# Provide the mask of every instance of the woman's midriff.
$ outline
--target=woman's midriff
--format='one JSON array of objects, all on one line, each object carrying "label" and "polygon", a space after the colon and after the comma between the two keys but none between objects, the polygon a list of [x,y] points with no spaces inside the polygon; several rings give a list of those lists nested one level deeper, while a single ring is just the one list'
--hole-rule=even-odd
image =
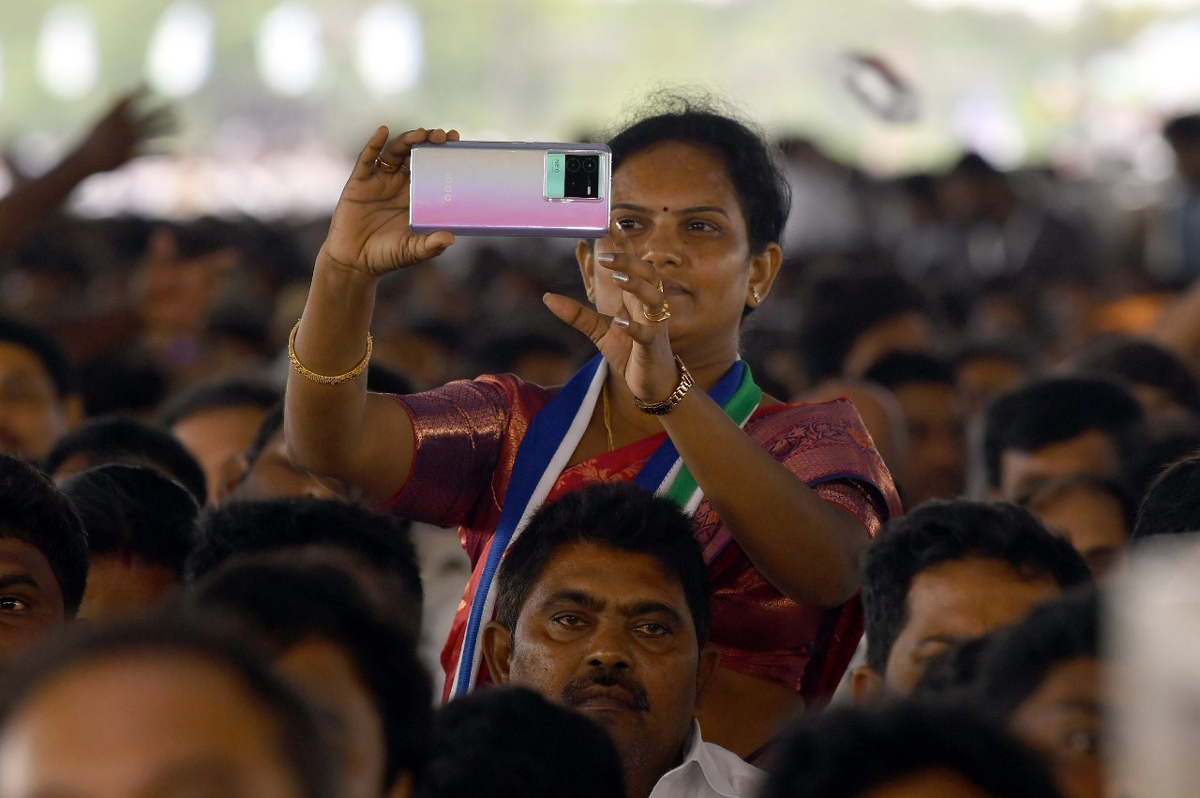
[{"label": "woman's midriff", "polygon": [[804,709],[804,700],[798,693],[780,684],[745,675],[718,665],[698,700],[696,716],[700,723],[704,740],[721,746],[746,759],[771,741],[789,720]]}]

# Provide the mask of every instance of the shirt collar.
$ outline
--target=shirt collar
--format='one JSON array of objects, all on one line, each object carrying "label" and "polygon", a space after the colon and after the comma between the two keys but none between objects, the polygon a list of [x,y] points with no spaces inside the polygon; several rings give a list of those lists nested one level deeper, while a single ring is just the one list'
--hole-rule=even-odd
[{"label": "shirt collar", "polygon": [[689,739],[680,768],[698,766],[709,785],[714,792],[727,798],[740,798],[740,794],[736,789],[731,779],[732,773],[718,762],[709,746],[705,744],[701,736],[701,730],[698,722],[693,720]]}]

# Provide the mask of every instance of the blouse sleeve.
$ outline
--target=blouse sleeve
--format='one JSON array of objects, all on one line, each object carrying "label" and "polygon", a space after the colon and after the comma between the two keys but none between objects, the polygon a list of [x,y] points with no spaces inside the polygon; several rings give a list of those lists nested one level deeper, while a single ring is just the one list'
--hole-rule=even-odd
[{"label": "blouse sleeve", "polygon": [[459,526],[466,522],[479,498],[487,493],[504,442],[519,382],[508,374],[454,382],[424,393],[393,397],[412,419],[415,436],[415,448],[413,465],[407,482],[388,505],[394,512],[408,518],[444,527]]}]

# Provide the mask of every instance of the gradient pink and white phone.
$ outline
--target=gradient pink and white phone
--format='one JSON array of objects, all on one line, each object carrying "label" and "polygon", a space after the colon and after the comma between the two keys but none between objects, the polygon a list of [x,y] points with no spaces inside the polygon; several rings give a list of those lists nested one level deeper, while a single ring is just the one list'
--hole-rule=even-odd
[{"label": "gradient pink and white phone", "polygon": [[426,233],[443,230],[462,235],[493,235],[602,237],[608,233],[610,205],[611,152],[606,145],[524,142],[458,142],[414,145],[410,157],[411,186],[410,225],[415,232]]}]

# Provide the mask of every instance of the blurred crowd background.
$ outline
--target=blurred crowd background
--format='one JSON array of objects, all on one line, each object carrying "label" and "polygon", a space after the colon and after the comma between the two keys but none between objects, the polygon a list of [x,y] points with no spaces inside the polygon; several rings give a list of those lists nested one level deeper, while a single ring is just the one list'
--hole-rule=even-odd
[{"label": "blurred crowd background", "polygon": [[[1191,64],[1200,41],[1200,5],[1194,2],[942,0],[823,3],[792,0],[504,0],[500,2],[178,2],[64,3],[35,0],[8,8],[0,35],[0,139],[6,159],[0,182],[11,191],[76,161],[90,127],[122,93],[142,87],[126,111],[134,158],[88,168],[62,209],[1,255],[0,312],[50,327],[85,371],[88,411],[149,410],[186,385],[259,368],[275,358],[301,306],[311,263],[354,152],[376,124],[457,126],[466,138],[582,139],[600,137],[663,87],[711,92],[762,125],[782,147],[795,203],[784,243],[789,262],[771,301],[747,329],[747,355],[781,398],[800,396],[836,368],[810,362],[831,331],[812,309],[829,309],[829,276],[893,274],[905,283],[944,355],[972,344],[1003,344],[1032,369],[1052,366],[1098,335],[1115,332],[1153,333],[1187,358],[1194,343],[1184,323],[1162,333],[1163,316],[1200,270],[1195,206],[1200,176],[1196,123],[1184,116],[1200,103],[1200,73]],[[587,348],[540,307],[543,290],[579,294],[570,241],[466,239],[438,262],[384,288],[376,362],[397,369],[418,389],[489,370],[517,370],[537,381],[558,380]]]},{"label": "blurred crowd background", "polygon": [[[932,498],[1010,499],[1029,506],[1082,552],[1097,579],[1122,578],[1137,503],[1162,468],[1200,445],[1200,0],[287,0],[9,0],[0,18],[0,314],[49,330],[76,368],[86,418],[131,413],[170,429],[201,462],[213,506],[248,481],[222,471],[247,453],[287,467],[287,492],[335,494],[288,464],[276,405],[287,373],[286,340],[304,305],[313,263],[354,157],[375,127],[456,126],[466,139],[598,140],[667,91],[709,94],[762,127],[777,145],[793,193],[783,269],[766,302],[743,326],[743,353],[765,391],[787,402],[852,397],[910,508]],[[438,260],[383,279],[374,316],[371,389],[411,393],[483,373],[512,372],[539,385],[560,385],[595,348],[544,309],[546,290],[584,299],[572,240],[464,237]],[[1004,449],[984,440],[992,400],[1038,377],[1069,374],[1121,379],[1140,405],[1138,453],[1092,481],[1011,481],[996,472]],[[1153,667],[1190,676],[1195,654],[1172,646],[1194,622],[1194,578],[1166,563],[1124,601],[1139,620],[1170,615],[1134,683],[1173,708],[1175,683],[1144,677]],[[415,527],[426,606],[421,654],[432,669],[468,572],[455,535]],[[991,416],[992,428],[1029,414],[1048,438],[1009,442],[1017,452],[1039,451],[1092,429],[1087,414],[1104,403],[1077,394],[1057,405],[1045,397]],[[17,417],[39,399],[0,373],[0,447],[41,461],[52,441],[24,441]],[[1190,765],[1189,736],[1152,717]],[[249,411],[201,425],[194,416],[235,406]],[[1087,536],[1112,526],[1111,540]]]}]

